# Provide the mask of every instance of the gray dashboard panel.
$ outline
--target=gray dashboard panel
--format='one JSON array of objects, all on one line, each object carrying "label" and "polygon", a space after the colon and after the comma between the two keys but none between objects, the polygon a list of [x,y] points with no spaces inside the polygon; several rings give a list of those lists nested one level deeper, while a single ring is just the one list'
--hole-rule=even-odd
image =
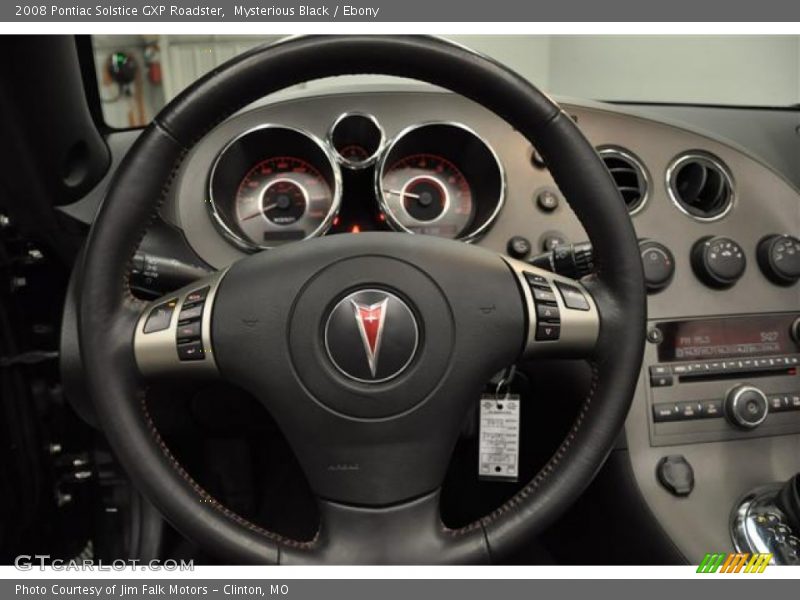
[{"label": "gray dashboard panel", "polygon": [[[670,288],[650,298],[649,313],[652,318],[781,311],[800,304],[800,294],[796,285],[788,288],[769,284],[756,266],[755,249],[758,240],[769,233],[800,233],[800,205],[798,193],[789,183],[759,161],[719,141],[674,126],[606,109],[573,105],[565,105],[594,145],[617,145],[632,151],[648,168],[652,185],[649,202],[633,219],[638,235],[665,243],[676,256],[676,275]],[[220,268],[243,256],[217,232],[206,210],[208,172],[219,149],[235,135],[259,124],[276,123],[303,128],[323,138],[331,123],[343,112],[355,110],[375,114],[390,138],[409,124],[438,120],[452,120],[464,123],[483,136],[499,155],[507,175],[507,203],[494,226],[479,244],[503,253],[509,236],[524,235],[537,245],[546,232],[558,231],[571,241],[584,241],[587,236],[564,201],[553,213],[544,213],[535,208],[535,194],[542,189],[556,189],[547,171],[534,168],[530,163],[531,145],[505,122],[470,101],[445,92],[350,93],[335,94],[291,100],[255,108],[226,121],[206,136],[187,158],[164,215],[184,230],[189,243],[206,262]],[[736,206],[726,218],[712,223],[699,222],[682,214],[668,198],[665,182],[666,167],[678,154],[690,150],[702,150],[719,156],[732,171],[736,186]],[[693,242],[705,235],[724,235],[734,237],[747,250],[748,268],[743,278],[732,290],[715,290],[700,284],[690,269],[689,251]]]}]

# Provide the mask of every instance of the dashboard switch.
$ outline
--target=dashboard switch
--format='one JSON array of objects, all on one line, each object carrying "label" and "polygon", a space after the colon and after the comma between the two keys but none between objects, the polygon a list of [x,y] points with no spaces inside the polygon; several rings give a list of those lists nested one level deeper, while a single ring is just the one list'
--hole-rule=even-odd
[{"label": "dashboard switch", "polygon": [[656,468],[657,478],[660,484],[668,491],[675,496],[682,497],[688,496],[692,491],[694,487],[694,472],[692,466],[683,455],[672,455],[664,457],[660,460]]},{"label": "dashboard switch", "polygon": [[512,236],[507,243],[507,251],[510,256],[517,259],[521,259],[529,255],[532,250],[531,242],[526,238],[522,236]]},{"label": "dashboard switch", "polygon": [[536,203],[539,209],[548,213],[555,211],[559,205],[559,198],[557,194],[549,190],[545,190],[536,195]]},{"label": "dashboard switch", "polygon": [[654,293],[665,289],[671,281],[674,274],[675,267],[674,258],[672,254],[668,248],[662,244],[652,241],[645,241],[640,243],[640,253],[642,261],[645,281],[648,292]]}]

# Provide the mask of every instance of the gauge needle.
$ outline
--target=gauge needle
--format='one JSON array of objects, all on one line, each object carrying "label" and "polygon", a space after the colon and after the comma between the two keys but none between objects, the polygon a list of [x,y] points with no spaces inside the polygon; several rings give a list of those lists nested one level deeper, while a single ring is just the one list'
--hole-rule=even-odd
[{"label": "gauge needle", "polygon": [[242,218],[241,217],[241,221],[245,221],[259,216],[268,211],[278,206],[274,203],[264,206],[260,211],[251,214]]},{"label": "gauge needle", "polygon": [[416,199],[420,199],[420,195],[406,191],[406,192],[399,190],[392,190],[386,189],[384,191],[390,194],[397,195],[403,197],[403,196]]}]

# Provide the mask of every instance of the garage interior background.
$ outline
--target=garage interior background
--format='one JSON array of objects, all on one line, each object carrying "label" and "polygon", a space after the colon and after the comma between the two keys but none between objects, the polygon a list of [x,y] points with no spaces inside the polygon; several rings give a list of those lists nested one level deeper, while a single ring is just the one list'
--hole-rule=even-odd
[{"label": "garage interior background", "polygon": [[[651,101],[683,103],[782,106],[800,104],[800,36],[573,36],[459,35],[448,38],[487,54],[513,68],[541,88],[557,96],[600,100]],[[94,36],[95,60],[106,122],[112,127],[126,128],[145,125],[165,103],[193,81],[219,64],[252,47],[281,37],[130,35],[120,36]],[[115,53],[118,60],[129,60],[130,68],[116,75],[127,83],[116,81],[109,67]],[[346,85],[362,80],[375,81],[375,77],[338,78],[337,84]],[[314,82],[299,87],[312,88]]]}]

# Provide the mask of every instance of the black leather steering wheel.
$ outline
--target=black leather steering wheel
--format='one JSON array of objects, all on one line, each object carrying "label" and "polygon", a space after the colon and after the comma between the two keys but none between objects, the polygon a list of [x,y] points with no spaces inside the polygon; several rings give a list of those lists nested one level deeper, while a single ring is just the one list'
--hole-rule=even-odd
[{"label": "black leather steering wheel", "polygon": [[[84,257],[79,332],[88,385],[103,428],[116,455],[135,484],[179,531],[219,556],[236,563],[487,563],[542,531],[576,499],[601,467],[624,423],[641,365],[645,335],[645,291],[636,237],[623,201],[600,159],[568,115],[526,81],[503,66],[459,46],[429,37],[322,36],[297,38],[244,53],[193,84],[165,108],[143,132],[118,169],[91,232]],[[373,73],[413,78],[450,89],[477,102],[504,119],[537,147],[593,244],[596,268],[594,275],[575,282],[462,242],[398,233],[339,235],[292,244],[244,258],[226,270],[148,305],[132,297],[128,283],[133,253],[189,149],[216,124],[261,96],[307,80],[336,75]],[[148,375],[220,376],[249,391],[267,407],[289,440],[320,503],[321,524],[315,539],[306,543],[285,538],[247,521],[209,496],[181,466],[163,442],[148,413],[142,386]],[[475,406],[489,377],[524,356],[582,356],[591,362],[592,385],[567,436],[541,471],[503,506],[467,527],[455,531],[443,527],[438,510],[439,489],[465,413]],[[536,303],[553,302],[560,312],[560,338],[548,341],[537,339]],[[193,317],[199,341],[193,355],[178,356],[179,322]],[[378,372],[363,360],[382,335]]]}]

